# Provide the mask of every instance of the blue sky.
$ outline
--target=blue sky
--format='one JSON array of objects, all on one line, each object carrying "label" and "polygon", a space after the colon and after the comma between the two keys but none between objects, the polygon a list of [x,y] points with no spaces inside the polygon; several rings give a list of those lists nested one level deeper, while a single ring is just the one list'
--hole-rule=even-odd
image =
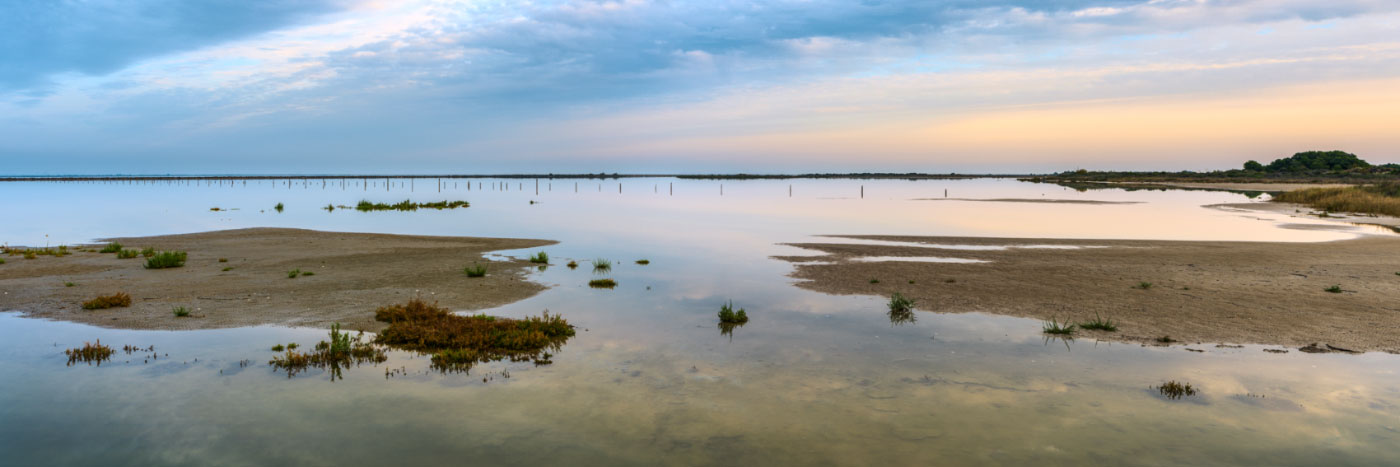
[{"label": "blue sky", "polygon": [[774,172],[863,170],[997,172],[1096,168],[1163,169],[1232,167],[1246,159],[1270,159],[1309,149],[1347,149],[1375,162],[1400,162],[1394,109],[1400,102],[1400,2],[1374,0],[926,1],[439,1],[11,1],[0,3],[0,151],[5,173],[152,173],[657,172]]}]

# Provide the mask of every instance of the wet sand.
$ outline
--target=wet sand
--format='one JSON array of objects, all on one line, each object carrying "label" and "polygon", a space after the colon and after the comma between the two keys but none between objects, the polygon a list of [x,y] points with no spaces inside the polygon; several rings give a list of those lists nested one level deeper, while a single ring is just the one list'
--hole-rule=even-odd
[{"label": "wet sand", "polygon": [[[338,322],[350,329],[378,330],[383,325],[373,320],[373,309],[417,296],[460,311],[499,306],[532,296],[546,287],[524,279],[529,261],[488,262],[482,255],[488,251],[536,247],[557,243],[547,240],[414,236],[326,232],[294,229],[258,228],[179,235],[112,239],[128,248],[188,251],[185,267],[147,271],[144,258],[118,259],[114,255],[80,251],[64,257],[41,256],[28,261],[11,255],[0,268],[0,310],[25,312],[27,316],[86,323],[106,327],[136,329],[203,329],[273,324],[322,327]],[[81,301],[124,291],[133,297],[132,307],[84,311]],[[467,278],[462,269],[475,263],[488,264],[489,272],[485,278]],[[176,318],[171,311],[176,305],[190,308],[193,317]],[[291,269],[311,270],[315,275],[287,278]]]},{"label": "wet sand", "polygon": [[[1293,217],[1318,219],[1324,217],[1318,216],[1322,211],[1300,204],[1277,202],[1248,202],[1246,203],[1227,203],[1206,205],[1202,207],[1228,211],[1250,211],[1263,212],[1287,215]],[[1356,224],[1373,225],[1387,227],[1400,227],[1400,218],[1388,216],[1347,213],[1328,213],[1325,220]]]},{"label": "wet sand", "polygon": [[[1119,332],[1080,331],[1079,338],[1152,343],[1164,335],[1185,343],[1276,344],[1296,348],[1315,343],[1350,350],[1400,352],[1400,244],[1400,238],[1373,236],[1323,243],[1205,242],[877,236],[841,236],[841,238],[936,244],[1004,246],[1021,245],[1105,246],[1109,248],[1055,249],[1019,249],[976,251],[920,247],[809,243],[793,245],[825,253],[821,256],[790,256],[777,258],[793,262],[798,286],[825,293],[888,296],[896,291],[917,300],[917,310],[937,312],[981,312],[1034,318],[1084,321],[1098,314],[1119,323]],[[984,260],[988,263],[862,262],[855,258],[871,256],[930,256]],[[1323,289],[1340,284],[1343,293],[1330,293]],[[1142,281],[1153,284],[1145,290],[1137,287]]]}]

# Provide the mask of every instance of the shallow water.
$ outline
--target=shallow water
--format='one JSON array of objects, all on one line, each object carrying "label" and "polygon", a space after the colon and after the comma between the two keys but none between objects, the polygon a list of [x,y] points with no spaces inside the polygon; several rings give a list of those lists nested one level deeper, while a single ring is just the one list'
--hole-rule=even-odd
[{"label": "shallow water", "polygon": [[[1256,345],[1230,349],[1207,343],[1154,348],[1106,342],[1045,340],[1035,320],[976,314],[915,313],[913,323],[888,317],[882,298],[829,296],[793,287],[788,264],[768,257],[811,253],[777,244],[815,240],[819,234],[902,234],[1047,238],[1326,241],[1363,232],[1280,228],[1284,224],[1327,225],[1326,221],[1206,209],[1200,205],[1248,201],[1243,195],[1211,192],[1076,191],[1008,180],[860,181],[541,180],[538,195],[532,181],[464,180],[423,179],[340,186],[340,180],[169,184],[0,183],[8,219],[26,219],[0,226],[0,242],[35,245],[85,242],[98,237],[162,234],[260,226],[394,233],[549,238],[562,243],[545,248],[555,264],[533,278],[552,287],[538,296],[487,312],[519,317],[549,308],[580,328],[547,366],[503,362],[481,365],[464,375],[432,373],[426,358],[395,351],[386,364],[348,369],[339,382],[316,370],[290,379],[267,366],[272,344],[324,340],[325,330],[270,327],[184,332],[111,330],[0,314],[0,446],[7,464],[375,464],[470,463],[493,464],[897,464],[1358,465],[1400,463],[1400,358],[1387,354],[1343,355],[1273,354]],[[120,353],[103,366],[67,365],[62,350],[97,338],[110,345],[154,345],[161,358],[152,362]],[[326,205],[327,204],[468,199],[473,207],[456,211],[376,212],[319,209]],[[943,195],[962,198],[1045,198],[1144,202],[1108,205],[913,201]],[[716,326],[715,311],[727,300],[747,309],[751,322],[726,335]],[[1171,402],[1149,388],[1170,379],[1189,382],[1203,391],[1197,396]],[[614,260],[611,274],[594,275],[587,262],[598,257]],[[614,277],[617,289],[589,289],[588,278]],[[561,266],[572,258],[582,265],[575,271]]]}]

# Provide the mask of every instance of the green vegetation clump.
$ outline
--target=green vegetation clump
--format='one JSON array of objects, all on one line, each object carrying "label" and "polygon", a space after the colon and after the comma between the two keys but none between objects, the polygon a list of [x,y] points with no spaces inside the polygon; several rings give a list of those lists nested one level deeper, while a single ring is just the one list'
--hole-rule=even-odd
[{"label": "green vegetation clump", "polygon": [[275,210],[280,213],[284,211],[284,207],[283,203],[279,202],[274,207]]},{"label": "green vegetation clump", "polygon": [[125,249],[117,252],[116,257],[119,259],[129,259],[138,257],[140,253],[138,250],[130,249]]},{"label": "green vegetation clump", "polygon": [[1139,289],[1146,290],[1151,288],[1153,284],[1151,282],[1147,282],[1143,281],[1145,282],[1140,282],[1134,287]]},{"label": "green vegetation clump", "polygon": [[227,263],[229,259],[225,258],[219,258],[218,261],[220,263]]},{"label": "green vegetation clump", "polygon": [[[578,263],[576,261],[572,260],[566,265],[566,266],[571,269],[575,269],[578,267]],[[1400,275],[1400,272],[1398,272],[1397,275]]]},{"label": "green vegetation clump", "polygon": [[1196,395],[1199,391],[1189,383],[1183,383],[1172,380],[1155,387],[1159,393],[1169,399],[1174,400]]},{"label": "green vegetation clump", "polygon": [[1069,335],[1073,335],[1076,331],[1076,325],[1067,321],[1063,323],[1057,321],[1057,320],[1053,318],[1050,320],[1043,322],[1042,331],[1046,334],[1066,336]]},{"label": "green vegetation clump", "polygon": [[873,278],[869,280],[870,285],[871,284],[877,284],[881,282],[877,279]]},{"label": "green vegetation clump", "polygon": [[278,344],[271,347],[271,351],[277,352],[281,352],[285,350],[285,348],[282,344]]},{"label": "green vegetation clump", "polygon": [[1344,291],[1343,290],[1339,284],[1337,285],[1333,285],[1328,287],[1324,289],[1326,292],[1333,293],[1341,293]]},{"label": "green vegetation clump", "polygon": [[311,276],[315,275],[315,272],[313,271],[302,271],[301,274],[303,276]]},{"label": "green vegetation clump", "polygon": [[465,208],[471,205],[466,201],[447,201],[419,203],[415,203],[409,200],[393,204],[378,203],[374,203],[367,200],[362,200],[356,205],[355,209],[363,212],[395,210],[396,211],[415,211],[419,209],[434,209],[439,210],[448,209]]},{"label": "green vegetation clump", "polygon": [[896,291],[892,295],[888,303],[889,310],[892,312],[901,312],[912,311],[915,304],[915,300],[904,296]]},{"label": "green vegetation clump", "polygon": [[514,361],[532,361],[548,360],[549,351],[556,351],[576,332],[563,318],[545,311],[541,316],[515,319],[482,315],[468,316],[456,315],[447,310],[414,298],[406,304],[382,307],[376,310],[375,319],[389,324],[388,328],[378,334],[374,342],[433,355],[432,367],[440,371],[468,371],[474,364],[508,358]]},{"label": "green vegetation clump", "polygon": [[748,319],[746,312],[742,307],[736,311],[733,307],[732,300],[723,305],[718,313],[718,317],[721,323],[730,324],[737,324],[741,325],[747,323]]},{"label": "green vegetation clump", "polygon": [[172,309],[172,312],[175,317],[190,317],[190,311],[186,307],[182,306],[177,306]]},{"label": "green vegetation clump", "polygon": [[473,278],[485,277],[487,273],[487,268],[480,264],[464,268],[464,272],[468,277]]},{"label": "green vegetation clump", "polygon": [[1273,201],[1301,204],[1329,213],[1334,212],[1343,212],[1400,216],[1400,182],[1389,181],[1375,184],[1346,187],[1322,188],[1311,188],[1280,193],[1273,197]]},{"label": "green vegetation clump", "polygon": [[1309,151],[1296,153],[1291,157],[1277,159],[1259,169],[1265,172],[1289,172],[1293,173],[1308,172],[1342,172],[1359,169],[1371,169],[1372,165],[1353,154],[1342,151],[1332,150],[1334,151]]},{"label": "green vegetation clump", "polygon": [[122,251],[123,247],[120,243],[114,243],[116,242],[105,245],[98,253],[117,253]]},{"label": "green vegetation clump", "polygon": [[102,362],[108,360],[115,351],[108,346],[101,344],[99,339],[94,343],[89,343],[85,342],[83,347],[65,350],[65,354],[69,357],[67,365],[71,366],[78,362],[101,365]]},{"label": "green vegetation clump", "polygon": [[649,265],[650,261],[647,259],[640,259],[636,261],[636,264],[641,265]]},{"label": "green vegetation clump", "polygon": [[299,268],[298,269],[294,269],[287,272],[287,277],[290,278],[296,278],[300,276],[302,272]]},{"label": "green vegetation clump", "polygon": [[612,266],[612,261],[602,258],[597,258],[592,261],[592,265],[595,272],[604,272],[610,270]]},{"label": "green vegetation clump", "polygon": [[549,260],[549,256],[546,252],[540,251],[534,255],[529,257],[529,261],[532,263],[544,264],[548,264]]},{"label": "green vegetation clump", "polygon": [[141,255],[146,258],[150,258],[156,254],[156,250],[152,247],[148,247],[141,250]]},{"label": "green vegetation clump", "polygon": [[222,272],[227,272],[233,269],[233,267],[226,267],[221,269]]},{"label": "green vegetation clump", "polygon": [[64,282],[65,287],[72,287],[76,286],[76,283],[69,281],[65,281],[67,282]]},{"label": "green vegetation clump", "polygon": [[1117,325],[1110,319],[1101,318],[1096,312],[1094,319],[1077,324],[1079,328],[1090,330],[1098,330],[1112,332],[1117,331]]},{"label": "green vegetation clump", "polygon": [[131,305],[132,301],[130,296],[122,291],[113,295],[99,296],[91,300],[86,301],[82,303],[82,308],[87,310],[106,309],[117,307],[127,307]]},{"label": "green vegetation clump", "polygon": [[614,279],[606,278],[604,279],[596,279],[592,280],[587,284],[591,287],[596,288],[607,288],[609,289],[617,287],[617,283]]},{"label": "green vegetation clump", "polygon": [[182,251],[164,251],[155,254],[148,258],[145,269],[158,269],[182,267],[187,259],[187,253]]},{"label": "green vegetation clump", "polygon": [[[288,346],[285,354],[273,358],[268,363],[275,368],[286,372],[289,378],[309,368],[321,368],[330,370],[332,380],[341,378],[341,371],[352,364],[371,363],[381,363],[387,360],[387,354],[384,349],[363,341],[363,331],[353,338],[346,332],[341,332],[339,323],[333,323],[330,330],[330,341],[320,341],[312,352],[306,353],[294,351],[294,347]],[[279,344],[274,350],[283,346]]]}]

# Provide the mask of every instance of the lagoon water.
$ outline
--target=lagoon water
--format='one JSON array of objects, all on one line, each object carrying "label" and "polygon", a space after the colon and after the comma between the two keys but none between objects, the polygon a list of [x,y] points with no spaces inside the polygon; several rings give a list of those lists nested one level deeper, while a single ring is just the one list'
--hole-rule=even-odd
[{"label": "lagoon water", "polygon": [[[424,356],[394,351],[387,363],[347,369],[339,381],[317,370],[290,378],[266,365],[273,344],[324,340],[325,329],[266,327],[177,332],[116,330],[0,314],[0,465],[544,464],[597,465],[709,464],[1194,465],[1395,465],[1400,456],[1400,355],[1267,354],[1262,346],[1218,347],[1211,343],[1156,347],[1088,340],[1045,340],[1036,320],[977,314],[916,313],[913,322],[890,318],[881,297],[833,296],[799,289],[787,275],[792,266],[769,256],[808,253],[785,245],[825,234],[896,234],[1044,238],[1325,241],[1384,232],[1317,220],[1209,209],[1202,205],[1251,201],[1243,194],[1195,191],[1080,191],[1012,180],[538,180],[520,180],[423,178],[414,180],[354,179],[185,182],[0,182],[0,199],[8,200],[0,241],[13,245],[75,244],[105,237],[167,234],[250,227],[289,227],[360,232],[558,239],[547,251],[555,265],[531,276],[551,288],[535,297],[485,312],[514,318],[550,309],[579,328],[548,366],[506,362],[479,365],[466,374],[433,372]],[[62,350],[96,339],[111,345],[156,346],[157,360],[119,353],[102,366],[67,365]],[[469,200],[471,208],[445,211],[389,212],[325,211],[326,204],[352,205],[362,199],[378,202]],[[748,310],[751,322],[726,334],[716,327],[716,309],[728,300]],[[611,258],[617,289],[589,289],[589,259]],[[955,198],[1132,201],[1140,204],[1073,204],[918,200],[946,196]],[[1202,394],[1181,400],[1165,400],[1150,387],[1171,379],[1191,382]],[[1287,224],[1336,225],[1336,229],[1281,228]],[[584,265],[575,271],[562,266],[572,258]],[[523,257],[536,250],[497,253]]]}]

